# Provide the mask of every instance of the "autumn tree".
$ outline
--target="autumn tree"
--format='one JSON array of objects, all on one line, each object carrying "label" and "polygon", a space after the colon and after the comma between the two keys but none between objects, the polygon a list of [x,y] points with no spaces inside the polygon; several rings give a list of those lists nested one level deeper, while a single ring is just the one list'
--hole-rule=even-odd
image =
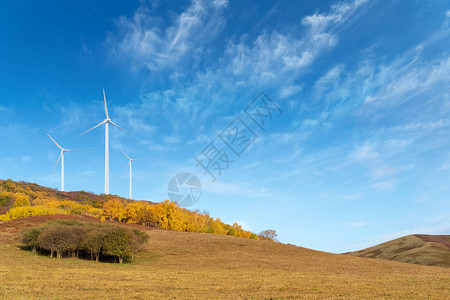
[{"label": "autumn tree", "polygon": [[122,204],[120,200],[112,199],[110,200],[104,204],[103,209],[102,216],[110,220],[121,221],[124,219],[125,215],[125,208],[123,204]]},{"label": "autumn tree", "polygon": [[22,193],[17,193],[13,196],[15,196],[14,207],[30,206],[30,200],[28,196]]},{"label": "autumn tree", "polygon": [[265,230],[259,233],[259,237],[263,240],[277,241],[277,234],[275,230]]},{"label": "autumn tree", "polygon": [[124,219],[129,223],[139,223],[141,220],[141,216],[144,211],[145,211],[147,204],[138,201],[134,201],[127,204],[125,208]]}]

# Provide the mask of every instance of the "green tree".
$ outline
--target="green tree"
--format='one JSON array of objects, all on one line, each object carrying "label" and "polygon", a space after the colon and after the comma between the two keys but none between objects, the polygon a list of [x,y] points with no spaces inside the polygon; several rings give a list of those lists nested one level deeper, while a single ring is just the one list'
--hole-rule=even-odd
[{"label": "green tree", "polygon": [[100,256],[103,247],[105,235],[104,230],[99,229],[95,229],[86,233],[83,239],[82,243],[82,247],[89,255],[90,253],[90,258],[92,261],[94,256],[96,258],[95,259],[98,263]]},{"label": "green tree", "polygon": [[104,240],[104,247],[103,249],[105,254],[117,257],[119,259],[119,263],[123,263],[123,259],[130,259],[136,250],[136,241],[133,237],[131,232],[123,228],[115,228],[109,230],[106,234]]},{"label": "green tree", "polygon": [[41,228],[33,228],[24,232],[22,236],[22,243],[28,248],[32,249],[33,252],[36,252],[37,248],[39,245],[38,239],[41,232]]},{"label": "green tree", "polygon": [[38,241],[40,247],[46,250],[50,251],[50,257],[54,257],[54,253],[56,252],[56,258],[62,258],[65,252],[73,250],[76,246],[76,237],[73,230],[71,226],[63,225],[55,225],[53,226],[49,226],[44,228],[41,234],[39,234]]}]

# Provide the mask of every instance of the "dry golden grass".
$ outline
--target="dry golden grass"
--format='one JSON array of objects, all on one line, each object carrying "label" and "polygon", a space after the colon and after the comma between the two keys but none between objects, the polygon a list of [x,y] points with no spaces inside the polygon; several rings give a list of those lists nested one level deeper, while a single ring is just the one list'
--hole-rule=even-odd
[{"label": "dry golden grass", "polygon": [[418,264],[425,265],[429,265],[446,267],[450,267],[450,235],[410,235],[393,240],[362,250],[349,253],[347,254],[362,257],[385,259]]},{"label": "dry golden grass", "polygon": [[73,298],[77,299],[94,298],[230,298],[335,298],[343,299],[390,298],[445,299],[450,295],[450,269],[363,258],[325,253],[283,244],[218,235],[157,230],[148,230],[149,242],[146,251],[139,253],[133,263],[121,265],[70,259],[54,259],[18,249],[11,241],[0,239],[0,298]]}]

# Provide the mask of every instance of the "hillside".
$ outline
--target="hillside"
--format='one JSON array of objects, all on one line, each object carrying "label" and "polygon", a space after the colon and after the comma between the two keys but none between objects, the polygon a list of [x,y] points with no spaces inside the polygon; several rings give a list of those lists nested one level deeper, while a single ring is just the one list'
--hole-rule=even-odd
[{"label": "hillside", "polygon": [[346,254],[359,257],[383,259],[431,266],[437,266],[450,267],[450,235],[411,235],[392,240],[369,248],[358,251],[347,253]]},{"label": "hillside", "polygon": [[83,204],[87,204],[96,207],[101,207],[104,203],[110,199],[117,199],[123,201],[129,201],[128,199],[115,195],[98,195],[92,192],[80,191],[62,192],[55,189],[39,185],[35,183],[31,183],[23,181],[17,182],[10,180],[0,180],[0,206],[4,210],[13,206],[13,201],[5,196],[8,194],[1,194],[7,192],[18,193],[22,193],[34,199],[39,198],[60,199],[58,200],[74,201]]},{"label": "hillside", "polygon": [[[344,255],[332,254],[274,242],[246,239],[232,236],[153,229],[144,230],[150,238],[144,250],[136,255],[134,262],[122,265],[74,259],[52,259],[47,256],[41,256],[18,248],[16,239],[20,230],[59,217],[55,216],[39,216],[24,219],[7,221],[0,225],[0,298],[147,298],[301,298],[341,298],[350,299],[373,298],[389,298],[444,299],[450,292],[450,269],[407,264],[384,260],[374,260]],[[98,219],[81,216],[62,216],[67,219],[89,222]]]},{"label": "hillside", "polygon": [[11,180],[0,180],[0,222],[34,216],[62,214],[71,215],[81,215],[95,217],[102,221],[118,221],[124,223],[182,231],[211,233],[236,236],[254,239],[260,239],[273,240],[276,236],[274,230],[267,230],[257,234],[245,230],[238,224],[225,224],[219,218],[213,219],[207,212],[191,211],[180,207],[174,202],[167,200],[157,203],[146,201],[138,201],[126,199],[113,195],[98,195],[84,191],[76,192],[62,192],[32,183],[22,182],[15,182]]}]

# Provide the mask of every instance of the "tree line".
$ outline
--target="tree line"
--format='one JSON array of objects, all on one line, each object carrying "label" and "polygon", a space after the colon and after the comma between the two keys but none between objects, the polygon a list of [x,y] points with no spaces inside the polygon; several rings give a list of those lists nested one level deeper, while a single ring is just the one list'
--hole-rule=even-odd
[{"label": "tree line", "polygon": [[57,220],[45,224],[41,226],[25,230],[22,234],[22,241],[24,248],[36,252],[46,253],[53,257],[59,258],[68,257],[73,257],[93,260],[97,261],[112,261],[121,263],[132,260],[133,256],[146,242],[148,237],[145,232],[136,229],[132,230],[123,226],[87,223],[82,223],[77,221],[63,220]]},{"label": "tree line", "polygon": [[230,225],[223,222],[218,218],[214,219],[207,212],[193,211],[181,208],[176,203],[167,200],[159,203],[152,203],[145,201],[135,201],[126,199],[113,195],[97,195],[84,192],[66,193],[59,192],[49,188],[39,186],[35,184],[0,180],[0,206],[7,209],[6,213],[0,216],[0,221],[50,214],[72,214],[93,216],[102,220],[107,220],[137,224],[145,226],[182,231],[210,233],[229,235],[253,239],[276,240],[276,233],[272,230],[262,232],[258,234],[245,230],[237,223]]}]

